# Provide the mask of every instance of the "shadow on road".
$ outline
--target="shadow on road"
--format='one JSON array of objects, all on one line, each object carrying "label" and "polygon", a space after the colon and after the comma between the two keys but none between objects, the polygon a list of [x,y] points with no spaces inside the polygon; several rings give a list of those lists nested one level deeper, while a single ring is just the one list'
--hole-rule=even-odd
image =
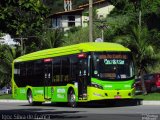
[{"label": "shadow on road", "polygon": [[[83,103],[78,103],[77,108],[100,108],[115,107],[120,107],[135,106],[142,105],[142,99],[114,99],[116,100],[111,100],[95,101]],[[67,103],[52,103],[50,104],[43,104],[39,106],[43,106],[42,107],[44,106],[51,107],[69,107]],[[29,106],[28,104],[26,105],[22,105],[25,106]]]},{"label": "shadow on road", "polygon": [[99,102],[95,101],[87,103],[80,103],[78,107],[93,108],[100,108],[115,107],[122,107],[131,106],[135,106],[142,105],[142,99],[115,99],[117,100],[112,100],[98,101]]},{"label": "shadow on road", "polygon": [[142,100],[144,99],[121,99],[119,100],[114,100],[112,104],[111,103],[111,107],[113,105],[115,107],[120,107],[131,106],[135,106],[142,105]]}]

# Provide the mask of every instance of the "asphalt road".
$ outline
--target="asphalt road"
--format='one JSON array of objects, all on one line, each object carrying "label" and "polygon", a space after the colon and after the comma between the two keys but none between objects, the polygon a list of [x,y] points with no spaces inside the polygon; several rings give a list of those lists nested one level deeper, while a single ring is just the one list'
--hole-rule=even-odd
[{"label": "asphalt road", "polygon": [[156,106],[148,105],[150,106],[138,105],[125,105],[123,104],[111,105],[95,104],[95,103],[84,105],[78,105],[80,106],[76,108],[72,108],[62,105],[52,104],[46,103],[40,106],[30,106],[26,103],[0,103],[0,117],[2,120],[15,119],[13,120],[24,119],[29,119],[46,120],[52,120],[50,119],[58,120],[62,120],[66,119],[71,120],[117,120],[160,120],[160,106]]}]

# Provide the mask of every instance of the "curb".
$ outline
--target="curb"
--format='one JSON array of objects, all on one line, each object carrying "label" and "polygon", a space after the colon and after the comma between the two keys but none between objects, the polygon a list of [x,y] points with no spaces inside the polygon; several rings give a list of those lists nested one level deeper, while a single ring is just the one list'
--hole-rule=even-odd
[{"label": "curb", "polygon": [[5,103],[27,103],[29,101],[25,100],[14,100],[6,99],[2,99],[1,98],[0,103],[4,102]]},{"label": "curb", "polygon": [[[0,99],[0,103],[28,103],[28,100],[16,100],[4,99]],[[47,101],[44,103],[52,103],[48,101]]]},{"label": "curb", "polygon": [[160,101],[141,101],[142,103],[142,105],[160,105]]}]

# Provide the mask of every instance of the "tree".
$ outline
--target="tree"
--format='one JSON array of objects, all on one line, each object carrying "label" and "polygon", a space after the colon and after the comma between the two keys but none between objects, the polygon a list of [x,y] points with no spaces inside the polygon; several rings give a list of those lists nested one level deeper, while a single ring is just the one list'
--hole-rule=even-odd
[{"label": "tree", "polygon": [[66,32],[66,36],[64,37],[64,41],[65,41],[63,45],[65,46],[68,45],[76,44],[81,43],[88,42],[89,37],[88,33],[89,35],[89,31],[88,27],[84,28],[79,28],[77,31],[73,32],[72,33],[72,28],[70,32],[69,30],[67,34]]},{"label": "tree", "polygon": [[2,31],[4,33],[8,33],[13,36],[22,36],[20,37],[35,35],[36,31],[40,31],[42,28],[44,23],[44,19],[48,12],[48,10],[46,6],[40,1],[42,0],[4,0],[0,1],[0,31]]},{"label": "tree", "polygon": [[[159,50],[159,41],[160,41],[159,37],[159,33],[160,27],[158,22],[160,18],[159,10],[160,6],[159,7],[160,1],[158,0],[151,1],[149,0],[140,0],[142,1],[136,0],[110,0],[111,4],[112,4],[116,7],[115,8],[107,18],[107,25],[110,27],[106,30],[105,35],[106,41],[112,41],[121,43],[126,46],[130,48],[134,54],[134,55],[136,62],[136,66],[138,74],[142,76],[146,72],[150,72],[152,71],[147,71],[149,67],[154,65],[154,66],[158,64],[157,62],[159,59],[158,48]],[[143,88],[145,95],[146,93],[143,77],[142,78]]]},{"label": "tree", "polygon": [[16,56],[16,54],[15,49],[10,47],[7,45],[0,45],[0,81],[1,85],[0,85],[1,87],[7,84],[10,84],[11,79],[12,67],[12,63]]},{"label": "tree", "polygon": [[45,31],[44,32],[40,37],[39,40],[40,38],[41,44],[40,42],[41,46],[41,50],[42,49],[54,48],[62,46],[63,42],[64,42],[63,38],[64,34],[62,30],[61,29],[57,29],[53,30],[51,29],[49,29]]},{"label": "tree", "polygon": [[121,36],[117,36],[114,40],[114,41],[122,44],[130,48],[132,51],[134,55],[134,59],[137,67],[137,72],[139,76],[140,74],[142,81],[142,88],[144,92],[144,94],[147,94],[146,88],[145,88],[143,76],[147,71],[147,67],[150,65],[154,65],[158,62],[159,58],[159,53],[156,53],[155,48],[155,47],[151,38],[150,31],[146,28],[148,27],[142,27],[138,26],[136,27],[132,27],[131,31],[126,35]]}]

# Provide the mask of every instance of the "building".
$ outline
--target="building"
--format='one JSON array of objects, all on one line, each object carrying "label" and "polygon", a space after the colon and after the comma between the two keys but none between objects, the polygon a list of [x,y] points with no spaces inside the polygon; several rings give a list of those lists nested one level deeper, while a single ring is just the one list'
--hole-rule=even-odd
[{"label": "building", "polygon": [[[67,30],[68,30],[72,27],[77,27],[79,26],[84,27],[88,26],[89,16],[89,4],[85,4],[80,6],[77,7],[79,8],[73,9],[72,8],[72,4],[71,0],[64,0],[64,11],[55,13],[49,16],[49,17],[51,20],[51,28],[55,28],[53,29],[59,28],[63,28],[65,32]],[[114,6],[109,4],[106,0],[100,0],[98,1],[93,3],[93,8],[96,9],[97,14],[97,18],[106,18],[106,17],[114,7]]]}]

